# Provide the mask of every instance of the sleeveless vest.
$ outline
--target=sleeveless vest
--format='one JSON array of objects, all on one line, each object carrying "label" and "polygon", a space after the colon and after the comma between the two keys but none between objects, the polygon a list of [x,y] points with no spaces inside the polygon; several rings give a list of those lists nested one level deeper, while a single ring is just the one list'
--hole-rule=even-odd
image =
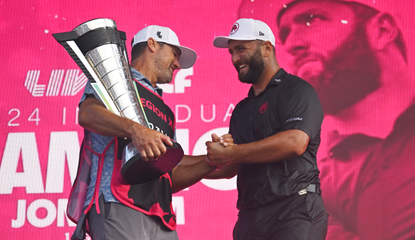
[{"label": "sleeveless vest", "polygon": [[[122,152],[128,142],[122,138],[114,137],[101,154],[94,152],[91,147],[91,136],[89,132],[85,131],[84,139],[82,143],[79,161],[77,176],[74,183],[68,200],[67,213],[69,219],[76,223],[85,221],[85,216],[99,196],[99,186],[106,152],[112,143],[114,146],[114,163],[111,184],[111,190],[116,199],[127,206],[148,215],[160,217],[162,221],[170,230],[176,230],[176,217],[172,205],[172,184],[171,180],[172,172],[167,173],[159,178],[145,183],[130,185],[125,182],[121,176]],[[159,95],[148,89],[136,80],[136,85],[139,93],[141,102],[149,124],[149,128],[159,131],[173,139],[175,130],[175,121],[174,114]],[[91,202],[85,210],[84,205],[86,197],[87,188],[90,182],[90,175],[92,154],[98,156],[98,166],[97,179],[94,192]],[[100,213],[98,204],[95,204],[98,213]]]},{"label": "sleeveless vest", "polygon": [[[115,160],[111,184],[111,190],[115,197],[122,203],[147,215],[152,215],[160,217],[165,225],[173,231],[176,227],[176,219],[172,205],[172,194],[171,171],[165,174],[159,178],[145,183],[129,185],[121,178],[121,158],[122,152],[125,146],[125,141],[118,141],[118,156]],[[148,89],[141,84],[137,82],[137,86],[141,102],[149,123],[149,127],[165,134],[173,139],[175,126],[174,115],[171,110],[158,95]]]}]

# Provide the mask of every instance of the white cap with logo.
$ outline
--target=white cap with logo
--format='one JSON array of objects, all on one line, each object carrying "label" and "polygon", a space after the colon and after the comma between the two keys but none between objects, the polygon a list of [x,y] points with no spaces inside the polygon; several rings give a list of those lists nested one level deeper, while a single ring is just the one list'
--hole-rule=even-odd
[{"label": "white cap with logo", "polygon": [[176,47],[180,49],[181,53],[179,60],[180,65],[183,69],[192,67],[196,60],[197,55],[195,51],[189,48],[180,45],[179,40],[176,34],[169,28],[155,25],[151,25],[139,31],[134,37],[132,43],[132,48],[137,44],[142,42],[146,42],[150,38],[152,38],[158,42],[162,42]]},{"label": "white cap with logo", "polygon": [[213,44],[215,47],[222,48],[228,48],[228,44],[229,40],[253,40],[270,41],[274,47],[275,45],[275,38],[269,26],[262,21],[253,19],[241,18],[235,22],[230,32],[228,37],[224,36],[220,36],[215,38]]}]

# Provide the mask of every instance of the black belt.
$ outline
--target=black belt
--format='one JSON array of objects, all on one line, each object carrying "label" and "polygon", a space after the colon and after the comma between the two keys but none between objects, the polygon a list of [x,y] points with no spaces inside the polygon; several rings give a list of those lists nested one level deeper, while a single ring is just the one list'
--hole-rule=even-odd
[{"label": "black belt", "polygon": [[307,188],[302,189],[299,191],[298,192],[299,195],[303,195],[307,193],[308,192],[322,193],[321,192],[321,191],[318,185],[314,184],[311,184],[306,187]]}]

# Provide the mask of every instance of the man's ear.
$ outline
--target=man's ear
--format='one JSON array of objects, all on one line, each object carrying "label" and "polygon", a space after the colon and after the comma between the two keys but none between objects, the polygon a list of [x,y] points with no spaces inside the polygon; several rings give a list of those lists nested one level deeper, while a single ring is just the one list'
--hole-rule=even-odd
[{"label": "man's ear", "polygon": [[368,40],[373,50],[382,50],[391,43],[395,41],[399,33],[399,29],[398,29],[396,21],[394,17],[387,13],[379,13],[371,19],[368,23],[366,27],[367,30]]},{"label": "man's ear", "polygon": [[271,55],[273,47],[272,48],[272,43],[269,41],[265,41],[267,42],[263,42],[262,45],[264,57],[267,57]]},{"label": "man's ear", "polygon": [[157,48],[157,44],[158,45],[156,41],[152,38],[149,38],[147,41],[147,45],[149,49],[151,52],[155,52]]}]

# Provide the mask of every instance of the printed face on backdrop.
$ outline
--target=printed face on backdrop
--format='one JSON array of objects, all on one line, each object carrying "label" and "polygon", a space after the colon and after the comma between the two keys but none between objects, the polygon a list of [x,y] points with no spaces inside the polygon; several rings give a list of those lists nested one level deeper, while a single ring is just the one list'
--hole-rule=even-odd
[{"label": "printed face on backdrop", "polygon": [[326,114],[334,115],[342,110],[350,107],[378,88],[380,84],[380,67],[376,56],[370,47],[367,35],[366,22],[357,18],[355,11],[346,3],[317,0],[313,1],[304,1],[289,5],[287,9],[279,15],[277,37],[284,49],[289,55],[288,63],[295,74],[310,82],[317,91]]},{"label": "printed face on backdrop", "polygon": [[179,49],[168,44],[164,44],[161,46],[160,44],[160,47],[155,59],[155,69],[157,72],[157,83],[163,84],[164,83],[168,83],[172,82],[173,74],[173,73],[176,69],[180,69],[179,59],[180,57],[180,51]]},{"label": "printed face on backdrop", "polygon": [[260,46],[260,42],[256,41],[242,41],[231,40],[229,43],[229,52],[232,57],[232,62],[238,73],[238,78],[242,83],[246,83],[253,84],[257,82],[265,67],[261,52]]}]

